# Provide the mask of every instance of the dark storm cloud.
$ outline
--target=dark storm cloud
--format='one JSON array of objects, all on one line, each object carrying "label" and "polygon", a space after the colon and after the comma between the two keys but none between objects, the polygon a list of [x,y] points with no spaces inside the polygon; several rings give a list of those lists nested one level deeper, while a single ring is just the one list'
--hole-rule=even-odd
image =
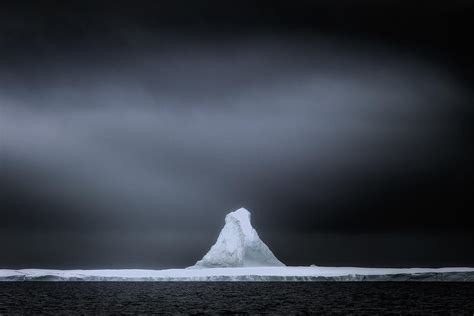
[{"label": "dark storm cloud", "polygon": [[[307,29],[308,25],[293,21],[300,9],[295,7],[278,27],[285,32],[262,31],[260,23],[233,27],[215,20],[188,33],[166,21],[153,19],[134,7],[129,12],[119,5],[120,13],[96,6],[91,14],[80,10],[65,14],[68,7],[55,7],[39,21],[36,15],[2,21],[11,32],[4,31],[0,81],[0,106],[2,213],[0,240],[12,255],[1,259],[0,264],[17,268],[34,266],[63,267],[148,267],[192,264],[213,242],[227,212],[241,206],[251,209],[256,229],[284,261],[293,264],[392,264],[463,263],[470,259],[449,249],[471,249],[469,212],[473,204],[470,186],[473,154],[467,134],[472,117],[469,72],[440,61],[435,51],[425,55],[401,45],[396,47],[379,40],[340,36]],[[440,244],[436,232],[459,245],[455,248],[444,245],[445,259],[436,262],[434,249],[424,259],[417,254],[421,249]],[[356,254],[369,244],[374,248],[374,258],[360,259]],[[408,240],[419,240],[407,253],[395,246]],[[176,6],[165,6],[164,12],[181,12]],[[368,19],[383,29],[392,29],[386,24]],[[261,24],[275,23],[270,13]],[[333,249],[351,248],[342,255]],[[316,29],[328,22],[308,26]],[[207,27],[217,28],[211,35]],[[219,35],[219,25],[226,31]]]}]

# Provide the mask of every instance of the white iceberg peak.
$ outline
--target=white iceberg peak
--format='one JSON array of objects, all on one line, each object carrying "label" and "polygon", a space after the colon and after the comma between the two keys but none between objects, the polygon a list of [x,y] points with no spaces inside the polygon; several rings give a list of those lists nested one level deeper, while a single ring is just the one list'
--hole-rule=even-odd
[{"label": "white iceberg peak", "polygon": [[256,231],[252,226],[250,220],[250,212],[244,208],[241,208],[228,214],[225,219],[225,224],[219,235],[217,240],[206,255],[191,268],[229,267],[244,267],[267,266],[285,266],[273,254],[269,248],[259,237]]},{"label": "white iceberg peak", "polygon": [[225,219],[226,223],[232,219],[229,218],[233,218],[239,222],[243,232],[244,236],[248,238],[255,231],[252,226],[250,222],[250,218],[251,214],[250,213],[247,209],[243,208],[239,208],[239,209],[228,214],[227,214]]}]

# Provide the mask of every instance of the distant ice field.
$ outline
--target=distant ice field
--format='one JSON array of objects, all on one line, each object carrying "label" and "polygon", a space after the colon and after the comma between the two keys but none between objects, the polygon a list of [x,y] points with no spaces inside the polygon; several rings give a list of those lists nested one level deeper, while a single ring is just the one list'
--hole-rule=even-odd
[{"label": "distant ice field", "polygon": [[431,269],[427,268],[369,268],[347,267],[327,267],[312,266],[308,267],[243,267],[221,268],[149,270],[138,269],[102,270],[56,270],[40,269],[0,270],[0,281],[474,281],[474,268],[456,267]]}]

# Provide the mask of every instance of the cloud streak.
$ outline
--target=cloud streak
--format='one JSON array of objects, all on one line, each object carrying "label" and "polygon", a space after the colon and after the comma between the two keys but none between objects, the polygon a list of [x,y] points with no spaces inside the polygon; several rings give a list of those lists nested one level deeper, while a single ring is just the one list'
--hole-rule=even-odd
[{"label": "cloud streak", "polygon": [[[375,224],[395,231],[405,225],[401,219],[411,208],[364,212],[360,207],[385,195],[374,188],[381,179],[405,181],[416,175],[446,169],[461,156],[458,119],[451,108],[464,109],[470,98],[465,88],[449,73],[413,58],[407,60],[382,49],[371,49],[363,45],[352,47],[320,38],[310,44],[286,38],[235,41],[227,46],[186,41],[166,50],[133,51],[126,59],[120,54],[112,55],[107,62],[78,67],[70,60],[48,63],[24,72],[6,69],[0,80],[9,84],[0,92],[2,168],[4,195],[4,219],[0,226],[11,231],[45,231],[65,236],[64,230],[89,234],[112,230],[159,234],[167,234],[172,227],[186,235],[206,231],[200,245],[204,249],[228,210],[242,206],[254,210],[254,222],[269,228],[264,234],[277,242],[281,231],[303,233],[321,230],[372,229]],[[427,224],[437,228],[440,223],[435,220]],[[388,222],[380,221],[384,212]]]}]

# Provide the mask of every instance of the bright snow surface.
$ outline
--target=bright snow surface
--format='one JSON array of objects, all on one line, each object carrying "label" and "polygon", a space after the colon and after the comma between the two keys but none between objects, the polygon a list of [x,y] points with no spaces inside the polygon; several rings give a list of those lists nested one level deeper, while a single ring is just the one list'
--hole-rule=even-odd
[{"label": "bright snow surface", "polygon": [[277,259],[266,245],[260,239],[250,221],[250,214],[244,207],[226,215],[225,224],[216,242],[205,256],[190,269],[144,270],[139,269],[105,270],[48,270],[40,269],[0,270],[0,281],[22,281],[26,280],[55,281],[474,281],[474,268],[442,268],[436,269],[414,268],[401,268],[397,269],[387,268],[324,267],[313,266],[309,267],[287,267]]},{"label": "bright snow surface", "polygon": [[[410,280],[414,279],[424,280],[416,276],[424,276],[426,281],[437,280],[473,281],[474,268],[442,268],[436,269],[414,268],[402,268],[398,269],[378,268],[332,267],[311,267],[253,267],[231,268],[185,269],[150,270],[129,269],[117,270],[48,270],[34,269],[12,270],[0,270],[0,280],[23,280],[94,281],[274,281],[311,281],[326,280],[358,281],[365,280],[371,276],[379,276],[381,280]],[[458,275],[458,279],[444,279],[439,277]],[[396,276],[406,276],[401,278]]]}]

